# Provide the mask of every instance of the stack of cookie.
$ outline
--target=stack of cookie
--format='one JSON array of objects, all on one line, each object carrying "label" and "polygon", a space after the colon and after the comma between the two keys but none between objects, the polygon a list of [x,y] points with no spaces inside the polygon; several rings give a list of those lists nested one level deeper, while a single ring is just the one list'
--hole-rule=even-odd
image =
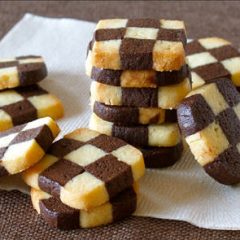
[{"label": "stack of cookie", "polygon": [[185,27],[183,21],[145,19],[110,19],[108,20],[101,20],[97,25],[94,37],[89,46],[86,68],[87,75],[93,79],[91,86],[91,103],[93,111],[90,121],[90,128],[105,134],[118,137],[139,148],[144,155],[145,163],[147,167],[162,167],[171,165],[179,159],[183,148],[177,122],[176,111],[176,107],[184,97],[191,89],[191,82],[189,76],[189,71],[185,61],[185,53],[184,48],[186,44],[186,40]]},{"label": "stack of cookie", "polygon": [[142,154],[139,150],[119,139],[101,134],[97,132],[87,129],[77,129],[58,141],[52,144],[50,148],[40,162],[23,173],[23,177],[26,183],[32,187],[31,192],[32,203],[34,207],[44,220],[52,226],[62,229],[69,229],[94,227],[114,222],[129,216],[136,210],[137,204],[137,181],[143,176],[145,168]]},{"label": "stack of cookie", "polygon": [[29,122],[35,119],[48,116],[54,119],[57,119],[63,116],[63,106],[59,99],[38,86],[37,83],[43,80],[47,75],[47,68],[42,57],[38,56],[24,56],[11,59],[0,59],[0,127],[0,131],[6,130],[14,126]]},{"label": "stack of cookie", "polygon": [[137,149],[122,140],[101,134],[97,132],[87,129],[78,129],[68,134],[63,138],[53,143],[53,142],[61,130],[53,119],[46,117],[21,125],[17,126],[11,129],[0,133],[0,152],[1,156],[0,167],[0,177],[9,176],[16,174],[21,174],[24,180],[31,188],[30,194],[34,208],[49,225],[55,227],[62,229],[88,228],[108,224],[125,218],[131,215],[137,209],[137,197],[138,187],[137,182],[143,176],[145,169],[143,157],[142,153]]}]

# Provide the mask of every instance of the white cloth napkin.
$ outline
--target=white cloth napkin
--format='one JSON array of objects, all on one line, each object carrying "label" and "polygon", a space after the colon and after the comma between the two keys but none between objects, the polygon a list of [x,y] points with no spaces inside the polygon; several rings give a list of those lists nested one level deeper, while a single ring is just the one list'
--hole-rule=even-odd
[{"label": "white cloth napkin", "polygon": [[[40,85],[56,95],[63,101],[65,108],[65,118],[59,121],[62,131],[62,135],[77,128],[87,126],[90,114],[89,99],[89,92],[90,80],[85,74],[85,69],[84,69],[87,45],[92,36],[95,24],[88,22],[69,19],[52,19],[35,16],[28,14],[0,41],[0,58],[31,54],[42,55],[46,61],[49,71],[49,76]],[[204,228],[217,229],[231,229],[240,230],[240,186],[232,187],[221,185],[209,177],[193,158],[189,151],[186,151],[180,161],[172,167],[159,170],[147,170],[145,177],[140,182],[140,188],[139,207],[135,214],[138,216],[145,216],[168,219],[183,220]]]}]

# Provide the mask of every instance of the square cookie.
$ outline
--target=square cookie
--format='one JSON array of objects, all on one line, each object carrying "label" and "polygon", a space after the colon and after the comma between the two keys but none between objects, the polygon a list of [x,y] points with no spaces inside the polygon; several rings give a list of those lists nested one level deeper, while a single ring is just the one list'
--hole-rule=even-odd
[{"label": "square cookie", "polygon": [[44,79],[47,75],[47,68],[45,63],[42,57],[40,56],[21,56],[11,59],[0,59],[0,90],[9,88],[13,88],[21,86],[28,86],[36,83]]},{"label": "square cookie", "polygon": [[134,181],[137,181],[144,173],[145,168],[142,153],[137,149],[117,138],[107,136],[88,129],[77,129],[52,145],[47,154],[38,164],[24,172],[23,177],[26,183],[35,189],[39,189],[59,198],[65,204],[74,208],[88,210],[103,204],[127,188],[131,187]]},{"label": "square cookie", "polygon": [[179,83],[185,80],[185,78],[189,78],[190,74],[189,69],[187,65],[183,65],[180,70],[166,71],[161,72],[153,70],[115,70],[99,68],[95,67],[91,65],[91,59],[92,51],[88,49],[88,56],[86,62],[86,74],[94,80],[101,83],[114,86],[119,86],[129,88],[156,88],[160,86],[165,86]]},{"label": "square cookie", "polygon": [[43,157],[50,146],[60,131],[58,125],[50,117],[46,117],[21,125],[15,127],[7,131],[0,133],[0,176],[19,173],[27,169],[39,161]]},{"label": "square cookie", "polygon": [[44,117],[48,116],[54,119],[62,118],[64,112],[62,103],[58,98],[48,92],[37,85],[33,85],[26,87],[22,87],[10,90],[5,90],[0,92],[0,131],[6,130],[14,126],[29,122],[35,119]]},{"label": "square cookie", "polygon": [[90,228],[108,224],[121,220],[129,216],[136,210],[137,204],[137,197],[136,190],[132,187],[127,189],[120,193],[108,202],[103,204],[88,211],[76,209],[70,207],[64,204],[57,198],[53,197],[49,194],[42,191],[31,188],[31,197],[33,206],[38,213],[50,226],[65,230],[75,229],[80,228]]},{"label": "square cookie", "polygon": [[93,66],[100,68],[118,70],[148,70],[153,69],[157,71],[166,71],[179,70],[185,63],[185,55],[184,48],[186,41],[185,27],[183,22],[174,20],[140,19],[107,19],[98,21],[92,43],[92,57],[91,62]]},{"label": "square cookie", "polygon": [[127,88],[116,86],[107,85],[96,81],[92,81],[90,90],[91,94],[91,102],[93,103],[96,101],[103,103],[107,105],[112,105],[130,107],[157,108],[168,109],[172,109],[176,108],[181,101],[191,90],[191,81],[188,77],[185,80],[177,84],[170,85],[166,86],[162,86],[157,88]]},{"label": "square cookie", "polygon": [[139,147],[147,147],[151,146],[156,147],[169,147],[177,145],[181,140],[179,129],[177,123],[171,123],[146,125],[130,126],[125,126],[114,124],[116,123],[106,121],[98,117],[96,114],[92,113],[89,124],[89,128],[107,135],[120,138],[132,145]]},{"label": "square cookie", "polygon": [[178,121],[182,132],[195,158],[205,170],[208,174],[221,183],[226,184],[234,184],[240,182],[240,96],[230,79],[218,79],[194,90],[184,99],[177,109]]},{"label": "square cookie", "polygon": [[177,116],[176,109],[168,110],[160,108],[150,108],[134,107],[116,106],[112,105],[108,105],[98,102],[94,102],[93,107],[93,112],[100,118],[106,121],[111,122],[117,123],[119,125],[128,126],[137,125],[142,124],[140,125],[153,124],[172,123],[176,123],[177,121]]},{"label": "square cookie", "polygon": [[240,54],[237,49],[232,46],[231,43],[224,39],[215,37],[210,38],[204,38],[193,41],[187,44],[186,49],[186,54],[187,62],[191,70],[192,79],[193,85],[193,89],[203,85],[208,82],[214,79],[221,78],[227,78],[231,79],[236,86],[240,86]]}]

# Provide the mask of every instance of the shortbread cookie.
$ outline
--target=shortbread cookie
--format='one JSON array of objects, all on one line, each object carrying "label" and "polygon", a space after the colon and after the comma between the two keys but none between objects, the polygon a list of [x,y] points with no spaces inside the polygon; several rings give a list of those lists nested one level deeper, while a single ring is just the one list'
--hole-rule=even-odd
[{"label": "shortbread cookie", "polygon": [[47,75],[47,69],[43,59],[41,56],[20,56],[22,57],[18,57],[11,59],[0,59],[0,90],[8,88],[14,88],[20,86],[26,86],[34,84],[44,79]]},{"label": "shortbread cookie", "polygon": [[32,188],[31,193],[32,204],[35,209],[41,216],[50,226],[58,228],[67,230],[81,228],[89,228],[104,225],[118,221],[123,219],[129,216],[136,210],[137,202],[137,196],[135,190],[132,188],[127,189],[120,193],[108,202],[101,205],[88,211],[76,209],[70,207],[64,204],[57,198],[55,198],[48,194],[40,190],[37,190]]},{"label": "shortbread cookie", "polygon": [[32,86],[17,88],[13,90],[6,90],[0,92],[0,131],[6,130],[14,126],[21,124],[26,123],[35,119],[48,116],[54,119],[57,119],[63,116],[63,108],[62,104],[58,98],[41,88],[37,85],[32,85]]},{"label": "shortbread cookie", "polygon": [[165,109],[169,109],[176,108],[181,101],[191,90],[191,82],[187,77],[183,82],[177,84],[155,88],[125,88],[117,86],[113,86],[93,81],[91,85],[91,102],[97,101],[103,103],[107,105],[126,106],[131,107],[139,107],[150,108],[148,107],[156,108],[156,107]]},{"label": "shortbread cookie", "polygon": [[158,125],[126,126],[119,126],[114,123],[103,120],[93,113],[91,116],[89,125],[90,129],[100,132],[107,135],[117,137],[124,140],[130,144],[140,147],[154,146],[159,147],[167,147],[174,146],[179,143],[181,139],[180,134],[177,123],[171,123]]},{"label": "shortbread cookie", "polygon": [[181,157],[183,150],[183,146],[182,142],[181,142],[176,145],[171,147],[154,147],[142,148],[140,149],[143,154],[146,168],[162,168],[166,167],[171,166],[177,162]]},{"label": "shortbread cookie", "polygon": [[93,108],[93,112],[99,117],[106,121],[117,123],[119,124],[117,125],[125,125],[127,126],[139,124],[160,124],[164,123],[177,122],[177,116],[176,111],[175,109],[171,110],[167,110],[160,108],[148,108],[116,106],[106,105],[102,103],[98,102],[94,102]]},{"label": "shortbread cookie", "polygon": [[52,143],[58,134],[60,130],[57,124],[50,117],[46,117],[13,128],[7,131],[0,133],[0,176],[19,173],[27,169],[39,161],[43,157],[45,153]]},{"label": "shortbread cookie", "polygon": [[100,205],[108,201],[119,193],[127,188],[132,186],[133,182],[138,180],[144,173],[145,168],[142,153],[137,149],[119,139],[107,136],[88,129],[79,129],[67,135],[62,139],[54,143],[44,158],[38,164],[26,171],[23,175],[25,182],[32,187],[36,189],[40,189],[50,194],[55,197],[59,197],[64,204],[77,209],[83,209],[87,210]]},{"label": "shortbread cookie", "polygon": [[235,86],[240,86],[240,54],[237,49],[232,46],[230,42],[220,38],[212,37],[214,38],[205,38],[196,40],[188,43],[186,49],[187,61],[191,70],[192,80],[193,84],[193,88],[201,86],[211,80],[219,78],[231,78]]},{"label": "shortbread cookie", "polygon": [[179,83],[183,81],[189,77],[189,69],[187,65],[184,65],[180,70],[174,71],[169,71],[159,72],[152,70],[115,70],[98,68],[91,66],[91,51],[89,51],[86,63],[86,74],[93,79],[98,82],[105,84],[116,86],[126,87],[133,88],[131,87],[138,88],[145,88],[143,87],[152,88],[156,88],[162,86],[170,85]]},{"label": "shortbread cookie", "polygon": [[157,71],[164,71],[179,70],[185,63],[185,55],[184,48],[186,41],[185,27],[183,21],[147,19],[107,19],[105,20],[100,20],[97,25],[92,43],[92,57],[91,62],[93,66],[100,68],[118,70],[146,70],[153,69]]},{"label": "shortbread cookie", "polygon": [[240,182],[240,115],[240,95],[229,79],[220,79],[212,83],[207,84],[191,92],[183,101],[180,105],[177,111],[179,124],[183,134],[192,152],[196,159],[204,168],[207,173],[221,183],[226,184],[232,184]]}]

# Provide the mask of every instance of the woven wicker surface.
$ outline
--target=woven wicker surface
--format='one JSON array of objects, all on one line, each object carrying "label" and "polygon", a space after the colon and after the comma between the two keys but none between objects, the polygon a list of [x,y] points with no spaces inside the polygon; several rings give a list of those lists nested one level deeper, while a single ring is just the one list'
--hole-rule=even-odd
[{"label": "woven wicker surface", "polygon": [[[196,2],[151,2],[137,1],[133,2],[85,1],[80,2],[70,1],[66,2],[62,1],[49,2],[45,1],[14,1],[16,2],[0,1],[0,39],[4,36],[19,19],[27,12],[45,16],[56,17],[69,17],[92,21],[96,21],[101,18],[120,17],[137,17],[176,18],[185,20],[190,38],[213,36],[225,37],[231,41],[238,47],[240,46],[239,22],[240,2],[223,2],[219,1],[213,2],[206,2],[202,1]],[[240,231],[220,231],[201,229],[184,222],[173,221],[148,218],[132,217],[121,222],[104,227],[86,230],[78,230],[65,232],[49,228],[37,215],[31,206],[30,199],[26,196],[17,192],[2,192],[0,194],[0,239],[59,239],[161,239],[168,240],[179,239],[190,240],[207,239],[219,239],[223,240],[240,239]]]}]

